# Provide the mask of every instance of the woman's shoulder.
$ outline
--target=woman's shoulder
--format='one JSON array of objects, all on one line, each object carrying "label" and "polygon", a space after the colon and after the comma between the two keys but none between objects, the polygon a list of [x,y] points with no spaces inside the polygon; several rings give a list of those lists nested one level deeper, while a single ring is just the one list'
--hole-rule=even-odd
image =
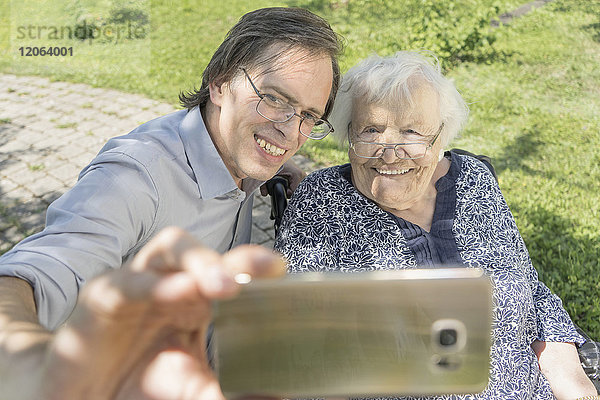
[{"label": "woman's shoulder", "polygon": [[313,182],[330,181],[336,181],[342,179],[342,175],[341,171],[350,164],[344,164],[342,165],[337,165],[330,167],[319,169],[312,172],[303,180],[306,181]]},{"label": "woman's shoulder", "polygon": [[346,180],[343,176],[343,170],[350,165],[348,164],[343,164],[317,170],[311,173],[301,182],[296,191],[300,193],[329,192],[340,190],[348,184]]},{"label": "woman's shoulder", "polygon": [[456,170],[459,175],[462,179],[468,178],[469,179],[478,179],[482,177],[490,178],[495,181],[494,175],[492,171],[493,166],[489,166],[472,154],[467,154],[461,153],[451,150],[450,152],[452,165],[450,170]]}]

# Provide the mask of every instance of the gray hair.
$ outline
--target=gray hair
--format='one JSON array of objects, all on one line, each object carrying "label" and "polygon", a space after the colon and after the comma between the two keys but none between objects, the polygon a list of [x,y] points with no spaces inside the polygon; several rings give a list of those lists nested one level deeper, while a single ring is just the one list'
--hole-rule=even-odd
[{"label": "gray hair", "polygon": [[398,104],[402,101],[411,101],[411,93],[416,87],[410,84],[411,77],[421,77],[428,81],[439,97],[441,123],[445,124],[440,137],[444,148],[457,137],[467,120],[469,109],[466,103],[451,81],[443,76],[438,60],[432,56],[433,60],[429,60],[420,53],[405,51],[400,51],[392,56],[386,57],[374,55],[360,62],[352,68],[343,76],[330,119],[335,129],[334,134],[341,143],[345,142],[348,136],[348,126],[352,117],[353,99],[362,98],[368,103],[376,103],[384,106]]}]

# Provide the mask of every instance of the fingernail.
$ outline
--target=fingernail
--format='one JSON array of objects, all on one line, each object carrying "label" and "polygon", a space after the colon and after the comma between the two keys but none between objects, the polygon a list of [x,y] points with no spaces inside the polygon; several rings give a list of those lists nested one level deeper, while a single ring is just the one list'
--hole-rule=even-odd
[{"label": "fingernail", "polygon": [[250,274],[246,273],[239,273],[235,275],[234,280],[239,284],[247,284],[251,282],[252,278]]},{"label": "fingernail", "polygon": [[218,265],[212,265],[207,267],[204,275],[203,283],[206,289],[216,293],[228,293],[234,291],[236,288],[236,284],[233,278],[224,272],[223,268]]}]

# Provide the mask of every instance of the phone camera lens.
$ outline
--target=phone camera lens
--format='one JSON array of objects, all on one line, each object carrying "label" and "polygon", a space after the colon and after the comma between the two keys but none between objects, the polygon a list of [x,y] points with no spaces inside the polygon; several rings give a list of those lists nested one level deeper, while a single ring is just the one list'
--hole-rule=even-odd
[{"label": "phone camera lens", "polygon": [[439,333],[439,344],[442,346],[452,346],[456,344],[457,343],[457,339],[458,333],[455,329],[442,329]]}]

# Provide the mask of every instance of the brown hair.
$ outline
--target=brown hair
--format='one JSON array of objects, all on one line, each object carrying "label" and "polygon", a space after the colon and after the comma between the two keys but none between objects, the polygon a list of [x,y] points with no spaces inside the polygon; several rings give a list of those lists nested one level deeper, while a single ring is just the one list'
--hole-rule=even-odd
[{"label": "brown hair", "polygon": [[[343,47],[341,39],[324,19],[307,10],[299,8],[274,7],[259,9],[245,14],[229,32],[211,59],[203,73],[201,88],[185,93],[180,93],[179,98],[182,105],[188,109],[205,105],[209,98],[209,83],[214,82],[222,83],[231,81],[238,74],[241,67],[251,70],[274,62],[280,56],[288,51],[296,49],[306,54],[325,55],[331,57],[333,76],[333,84],[323,117],[327,117],[331,111],[340,80],[340,72],[337,58]],[[272,48],[277,48],[276,52],[270,52]]]}]

